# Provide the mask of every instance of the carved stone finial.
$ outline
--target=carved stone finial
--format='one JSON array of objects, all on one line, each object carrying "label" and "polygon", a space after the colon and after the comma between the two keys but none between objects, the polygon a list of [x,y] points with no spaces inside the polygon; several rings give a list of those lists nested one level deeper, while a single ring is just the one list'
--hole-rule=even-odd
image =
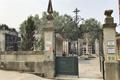
[{"label": "carved stone finial", "polygon": [[53,1],[49,0],[48,7],[47,11],[48,13],[47,19],[50,20],[54,19],[53,18],[52,13],[53,15],[53,11],[52,2]]},{"label": "carved stone finial", "polygon": [[111,15],[113,12],[113,10],[105,10],[104,16],[105,15],[107,17],[111,17]]}]

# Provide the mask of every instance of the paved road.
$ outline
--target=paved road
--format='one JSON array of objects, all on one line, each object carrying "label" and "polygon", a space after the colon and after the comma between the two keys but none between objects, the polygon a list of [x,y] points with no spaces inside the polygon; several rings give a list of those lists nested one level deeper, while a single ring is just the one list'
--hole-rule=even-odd
[{"label": "paved road", "polygon": [[[79,58],[79,77],[82,78],[90,78],[88,79],[81,79],[84,80],[93,80],[102,79],[102,72],[101,74],[100,70],[99,57],[97,55],[93,55],[94,57],[95,58],[91,58],[87,60],[86,60],[82,58]],[[91,79],[94,78],[96,79]]]},{"label": "paved road", "polygon": [[0,70],[0,80],[51,80],[49,79],[45,79],[32,74],[22,73],[21,73],[14,71],[8,71]]}]

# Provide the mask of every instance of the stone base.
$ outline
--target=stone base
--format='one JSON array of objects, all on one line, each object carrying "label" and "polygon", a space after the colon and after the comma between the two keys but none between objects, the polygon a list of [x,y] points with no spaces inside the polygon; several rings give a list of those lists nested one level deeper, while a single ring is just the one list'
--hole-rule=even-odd
[{"label": "stone base", "polygon": [[119,76],[119,64],[116,60],[116,62],[105,62],[105,80],[120,80],[118,76]]}]

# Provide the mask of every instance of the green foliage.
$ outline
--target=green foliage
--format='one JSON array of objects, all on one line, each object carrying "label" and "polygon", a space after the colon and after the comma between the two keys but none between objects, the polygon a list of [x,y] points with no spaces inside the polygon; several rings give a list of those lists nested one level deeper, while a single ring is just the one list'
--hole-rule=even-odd
[{"label": "green foliage", "polygon": [[[61,34],[63,37],[72,41],[77,40],[79,38],[84,38],[84,34],[87,33],[89,34],[92,42],[97,38],[99,38],[99,34],[101,33],[100,24],[98,21],[92,18],[87,20],[85,20],[85,22],[80,25],[80,27],[79,29],[77,24],[73,21],[71,16],[64,14],[66,15],[60,15],[58,12],[54,11],[53,14],[53,22],[55,29],[56,32]],[[27,47],[30,46],[32,46],[33,48],[33,44],[34,44],[34,48],[37,50],[43,50],[44,48],[43,31],[43,29],[47,23],[47,13],[45,12],[43,12],[42,18],[38,18],[40,17],[37,15],[29,17],[29,18],[22,23],[20,28],[21,32],[22,40],[22,46],[23,50],[28,50],[30,49],[31,51],[31,47]],[[34,34],[35,32],[35,37],[33,36]],[[31,42],[33,43],[30,43]],[[37,49],[38,48],[40,49]]]},{"label": "green foliage", "polygon": [[66,24],[66,26],[64,28],[64,34],[66,37],[68,39],[73,41],[78,39],[79,34],[79,30],[75,23],[72,21],[68,24]]},{"label": "green foliage", "polygon": [[[36,16],[31,16],[26,20],[22,23],[20,28],[22,40],[22,45],[21,43],[22,50],[34,50],[32,49],[39,50],[43,50],[44,48],[44,42],[41,35],[42,35],[43,24],[44,24],[42,20],[43,19],[40,19],[38,15],[34,15]],[[31,35],[31,37],[29,36],[27,35]],[[29,46],[30,46],[32,47],[30,48]],[[30,45],[28,45],[29,44],[30,42]]]},{"label": "green foliage", "polygon": [[42,32],[43,34],[42,28],[43,30],[43,26],[44,22],[43,24],[42,21],[39,17],[39,15],[35,15],[33,18],[36,28],[35,31],[35,36],[34,49],[37,50],[43,50],[44,48],[44,41],[42,37]]},{"label": "green foliage", "polygon": [[[71,40],[76,40],[78,38],[78,34],[79,30],[76,25],[72,19],[72,17],[66,14],[64,15],[59,15],[59,13],[55,11],[53,13],[53,18],[54,18],[53,22],[56,32],[62,34],[63,37]],[[41,19],[41,23],[44,27],[47,21],[46,16],[47,18],[47,14],[48,13],[44,12],[42,18]]]},{"label": "green foliage", "polygon": [[34,38],[35,30],[35,24],[33,20],[33,17],[31,16],[29,17],[27,17],[29,18],[22,23],[20,28],[22,40],[22,47],[21,45],[22,49],[23,50],[28,51],[29,50],[33,50],[34,49],[34,45],[35,37]]},{"label": "green foliage", "polygon": [[80,25],[80,33],[82,34],[82,38],[86,32],[87,33],[89,34],[89,38],[92,39],[89,41],[94,42],[96,40],[94,39],[99,39],[99,36],[102,32],[101,26],[100,22],[99,22],[93,18],[89,18],[91,19],[84,20],[86,21]]}]

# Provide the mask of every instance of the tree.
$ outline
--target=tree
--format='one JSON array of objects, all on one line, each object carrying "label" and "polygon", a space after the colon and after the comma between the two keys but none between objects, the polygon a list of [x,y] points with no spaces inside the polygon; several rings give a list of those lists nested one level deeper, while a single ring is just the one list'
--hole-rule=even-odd
[{"label": "tree", "polygon": [[85,33],[89,34],[89,41],[93,42],[92,43],[96,40],[94,39],[99,39],[99,34],[100,36],[102,29],[101,31],[101,26],[100,22],[99,22],[93,18],[91,18],[86,20],[85,19],[84,23],[81,24],[79,30],[80,28],[80,34],[82,34],[81,38],[83,38],[83,37]]},{"label": "tree", "polygon": [[42,34],[43,33],[42,29],[43,31],[43,27],[41,19],[40,20],[39,15],[35,15],[33,18],[36,28],[35,29],[35,36],[34,49],[37,50],[44,50],[44,42]]},{"label": "tree", "polygon": [[[65,38],[72,40],[77,40],[78,36],[79,35],[75,35],[78,34],[79,30],[76,25],[74,21],[73,22],[72,17],[66,14],[64,15],[59,15],[59,13],[55,11],[53,13],[53,19],[54,17],[53,23],[55,27],[55,31],[58,33],[59,33]],[[41,20],[41,24],[44,26],[46,24],[47,20],[46,16],[47,18],[47,14],[48,13],[44,12],[42,17]]]},{"label": "tree", "polygon": [[79,30],[74,21],[70,21],[72,22],[67,23],[65,27],[64,28],[64,34],[66,37],[68,39],[72,41],[74,41],[78,39],[79,33],[78,35],[79,31]]},{"label": "tree", "polygon": [[[38,18],[40,17],[38,15],[32,16],[31,15],[31,19],[30,17],[21,24],[20,31],[21,29],[22,42],[22,46],[23,50],[30,50],[26,47],[30,46],[27,44],[31,41],[27,42],[29,38],[28,34],[33,35],[29,32],[34,31],[34,36],[31,37],[36,39],[32,40],[34,41],[34,49],[38,50],[42,50],[44,49],[44,45],[43,34],[42,36],[43,32],[43,29],[47,23],[47,13],[45,12],[43,12],[42,18]],[[78,34],[79,30],[76,25],[74,21],[73,22],[72,17],[66,14],[64,15],[59,15],[59,13],[55,11],[53,13],[53,22],[55,29],[56,32],[61,34],[64,38],[71,40],[77,40],[78,36],[79,35],[75,35]],[[31,26],[33,25],[35,26],[35,30],[33,29],[34,30],[30,30],[34,27],[29,27]],[[31,46],[33,46],[33,42],[32,41]],[[29,19],[30,18],[30,21]]]},{"label": "tree", "polygon": [[33,50],[34,49],[34,45],[35,37],[34,38],[35,30],[35,24],[33,20],[33,17],[31,16],[29,17],[28,18],[28,19],[24,21],[21,25],[20,29],[22,40],[22,50],[28,51],[29,50]]}]

